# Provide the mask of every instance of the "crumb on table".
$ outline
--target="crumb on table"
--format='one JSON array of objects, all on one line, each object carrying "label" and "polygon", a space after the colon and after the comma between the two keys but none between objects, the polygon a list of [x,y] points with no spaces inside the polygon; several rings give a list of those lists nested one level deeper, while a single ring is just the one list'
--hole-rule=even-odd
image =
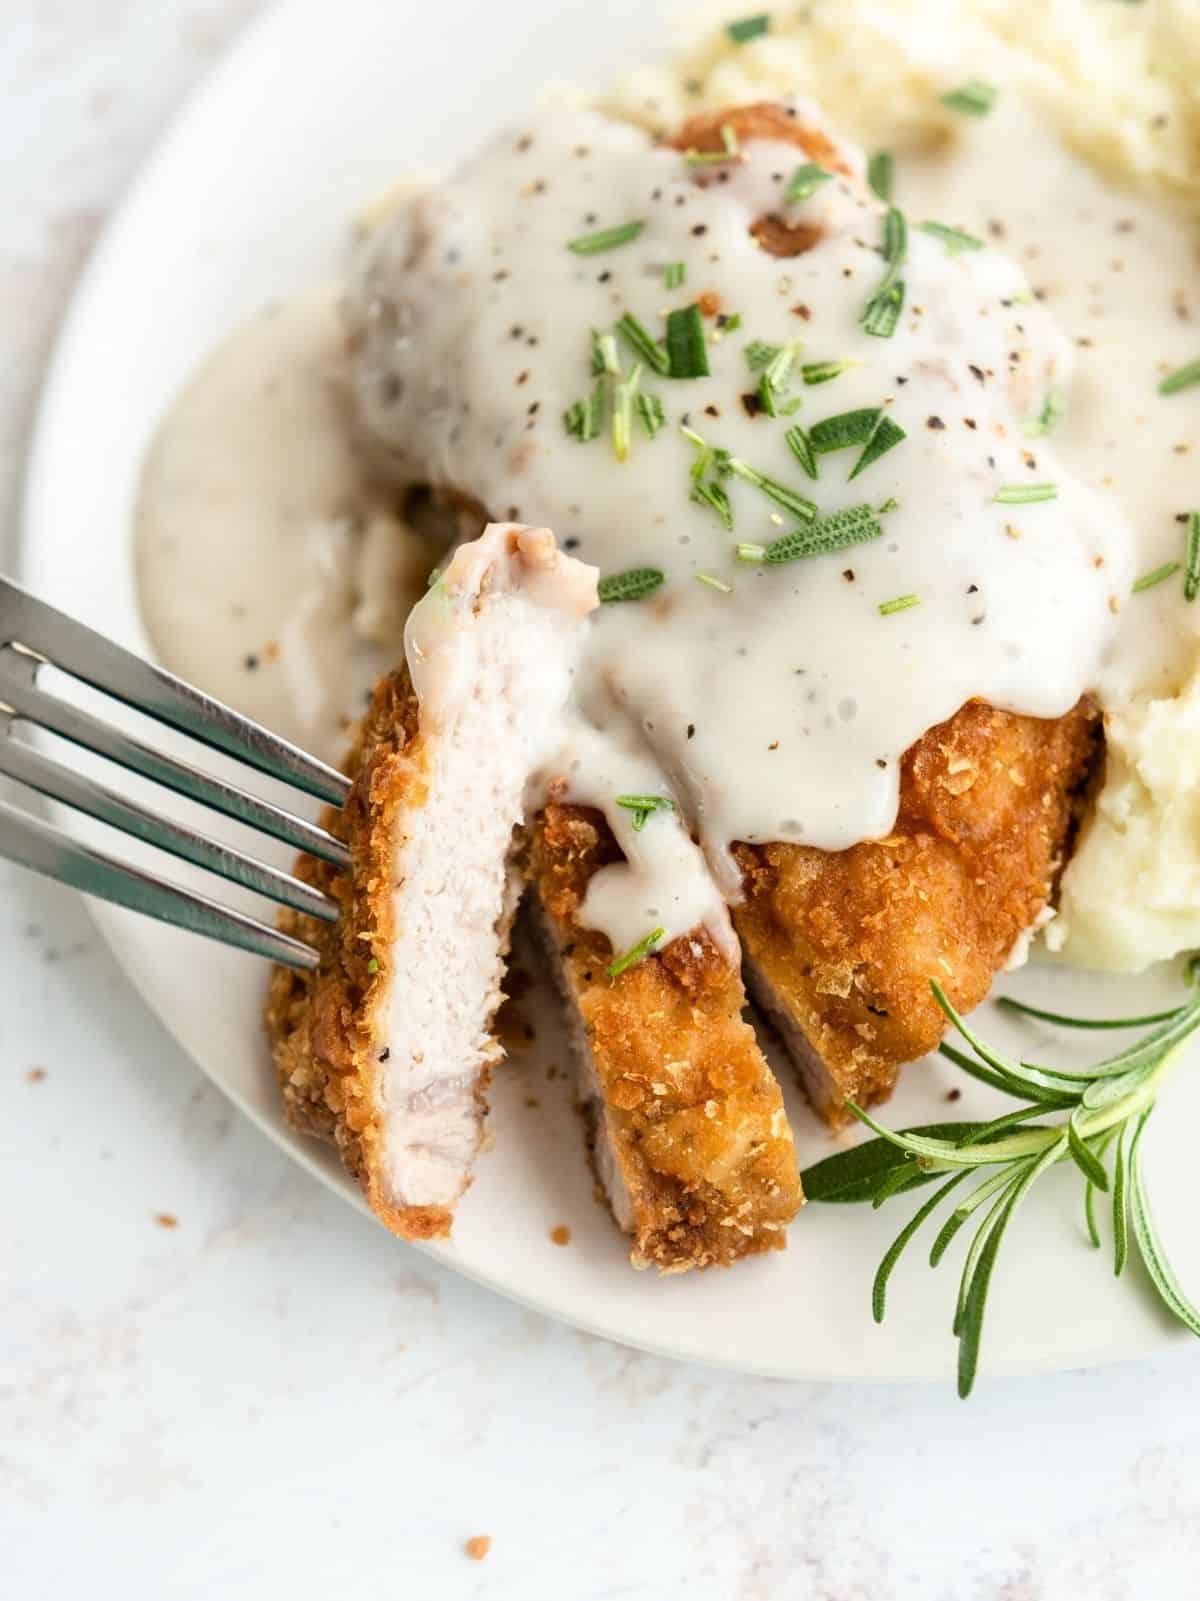
[{"label": "crumb on table", "polygon": [[465,1541],[464,1548],[466,1554],[472,1561],[482,1561],[487,1555],[492,1545],[492,1537],[484,1535],[476,1535]]},{"label": "crumb on table", "polygon": [[164,1212],[154,1214],[154,1221],[160,1227],[166,1229],[175,1229],[178,1225],[178,1220],[176,1216],[170,1213]]},{"label": "crumb on table", "polygon": [[30,1069],[26,1072],[25,1077],[29,1083],[37,1083],[43,1081],[47,1076],[45,1068],[38,1066]]}]

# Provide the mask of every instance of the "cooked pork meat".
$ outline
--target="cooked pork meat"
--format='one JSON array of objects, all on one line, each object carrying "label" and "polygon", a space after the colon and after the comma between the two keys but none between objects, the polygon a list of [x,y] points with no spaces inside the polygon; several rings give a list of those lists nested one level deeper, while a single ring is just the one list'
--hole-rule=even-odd
[{"label": "cooked pork meat", "polygon": [[890,1094],[901,1065],[936,1048],[946,1022],[931,995],[930,978],[938,978],[954,1006],[966,1013],[985,997],[994,977],[1048,904],[1070,832],[1074,805],[1094,754],[1099,730],[1094,705],[1084,701],[1063,719],[1043,720],[1006,714],[975,701],[923,737],[904,757],[899,815],[890,836],[833,854],[790,844],[735,847],[744,875],[745,900],[734,912],[752,992],[779,1029],[814,1108],[833,1125],[845,1121],[847,1099],[869,1106]]},{"label": "cooked pork meat", "polygon": [[536,819],[527,863],[541,932],[568,1009],[595,1167],[619,1227],[632,1236],[632,1263],[669,1272],[731,1262],[741,1256],[784,1246],[784,1228],[802,1201],[792,1137],[777,1084],[743,1015],[745,995],[739,970],[703,931],[679,938],[612,980],[605,971],[614,958],[607,938],[580,926],[576,916],[593,874],[620,854],[600,812],[552,802]]},{"label": "cooked pork meat", "polygon": [[289,1117],[300,1129],[332,1138],[376,1213],[393,1231],[412,1239],[446,1234],[480,1146],[489,1073],[501,1053],[490,1026],[501,997],[504,955],[520,889],[510,853],[531,772],[555,749],[585,615],[595,604],[595,572],[558,553],[549,532],[504,525],[461,548],[410,619],[407,639],[410,667],[381,682],[349,763],[354,787],[343,812],[330,812],[326,824],[351,845],[351,873],[303,857],[297,871],[340,901],[343,917],[332,927],[289,913],[284,926],[319,947],[323,961],[315,974],[276,973],[266,1018]]}]

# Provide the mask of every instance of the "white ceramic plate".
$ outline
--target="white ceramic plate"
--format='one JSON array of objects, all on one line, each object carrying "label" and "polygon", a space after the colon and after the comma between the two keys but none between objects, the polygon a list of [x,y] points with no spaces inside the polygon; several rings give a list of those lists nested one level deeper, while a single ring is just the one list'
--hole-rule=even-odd
[{"label": "white ceramic plate", "polygon": [[[66,322],[44,401],[29,483],[24,570],[36,590],[137,649],[147,650],[133,587],[130,529],[140,461],[159,415],[200,357],[238,320],[267,301],[337,271],[350,214],[406,170],[444,166],[526,105],[539,84],[560,76],[600,82],[621,65],[664,47],[666,5],[630,0],[564,7],[556,0],[439,0],[435,6],[408,0],[290,0],[254,27],[175,125],[107,233]],[[594,1199],[579,1128],[570,1108],[564,1045],[551,1018],[539,1024],[537,1047],[515,1056],[494,1087],[494,1136],[447,1245],[434,1248],[442,1261],[528,1304],[614,1338],[676,1355],[782,1376],[863,1379],[949,1375],[954,1264],[932,1275],[915,1249],[894,1282],[889,1323],[877,1330],[868,1313],[873,1267],[909,1208],[812,1207],[795,1223],[788,1252],[722,1272],[662,1280],[629,1270],[620,1238]],[[994,1288],[983,1366],[994,1371],[1045,1370],[1115,1360],[1185,1338],[1139,1282],[1115,1286],[1109,1265],[1083,1244],[1077,1181],[1060,1170],[1026,1208],[1006,1245]],[[99,905],[98,923],[141,993],[208,1075],[278,1143],[355,1205],[359,1198],[329,1154],[284,1127],[258,1019],[265,973],[256,962]],[[1186,1114],[1200,1115],[1200,1080],[1179,1074],[1145,1142],[1157,1214],[1183,1282],[1200,1285],[1200,1233],[1191,1226]],[[1123,984],[1044,969],[1018,975],[1016,991],[1067,1010],[1128,1011],[1179,992],[1171,974]],[[886,1116],[897,1124],[940,1118],[955,1070],[938,1060],[912,1069]],[[806,1163],[830,1150],[828,1140],[790,1089],[790,1106]],[[953,1116],[989,1107],[989,1092],[968,1083]],[[550,1229],[563,1222],[572,1230],[567,1249],[551,1244]],[[983,1024],[1004,1039],[1005,1019],[985,1014]]]}]

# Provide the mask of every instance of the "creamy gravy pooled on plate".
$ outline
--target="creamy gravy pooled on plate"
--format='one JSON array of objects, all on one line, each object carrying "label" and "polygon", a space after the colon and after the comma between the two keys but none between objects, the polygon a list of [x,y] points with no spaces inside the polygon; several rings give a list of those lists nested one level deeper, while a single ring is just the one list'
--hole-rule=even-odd
[{"label": "creamy gravy pooled on plate", "polygon": [[[586,915],[623,950],[660,924],[669,935],[724,920],[710,880],[665,812],[638,820],[617,795],[669,795],[698,835],[724,895],[737,895],[727,847],[734,840],[789,839],[832,849],[886,833],[894,820],[902,752],[973,695],[1029,715],[1060,716],[1088,689],[1109,700],[1176,687],[1193,650],[1195,622],[1178,577],[1132,595],[1133,578],[1182,554],[1180,516],[1195,503],[1192,396],[1161,400],[1154,387],[1179,357],[1196,275],[1195,234],[1181,218],[1110,189],[1009,96],[946,149],[898,159],[895,200],[908,217],[904,308],[891,338],[864,332],[862,310],[884,279],[884,209],[864,187],[860,153],[837,146],[849,170],[792,204],[783,197],[805,153],[782,141],[748,142],[735,162],[692,163],[627,126],[584,113],[542,115],[501,137],[457,178],[404,207],[371,244],[352,296],[360,419],[394,457],[397,482],[430,481],[474,494],[494,516],[549,524],[567,548],[608,575],[652,567],[665,579],[646,599],[601,608],[568,745],[554,766],[578,800],[603,808],[628,860],[593,879]],[[379,501],[352,449],[337,319],[328,296],[323,309],[287,307],[226,345],[179,403],[151,457],[139,531],[142,590],[149,628],[166,664],[300,740],[321,747],[372,672],[393,665],[399,644],[359,652],[363,676],[346,676],[360,594],[403,596],[405,583],[358,576],[352,550],[325,568],[307,550],[319,531]],[[701,301],[708,377],[666,378],[644,356],[626,444],[613,438],[613,389],[628,380],[639,353],[621,336],[596,438],[571,437],[562,414],[594,393],[592,336],[629,311],[657,342],[670,312]],[[814,480],[788,445],[788,431],[874,409],[906,435],[850,478],[864,444],[817,454]],[[814,523],[797,514],[795,496],[814,502],[817,520],[857,506],[881,534],[827,555],[766,563],[760,550]],[[789,260],[759,250],[748,224],[767,212],[820,230],[815,247]],[[763,415],[754,345],[789,351],[772,416]],[[392,555],[407,578],[434,556],[399,525],[388,503]],[[293,418],[267,406],[264,382],[272,374],[309,395]],[[566,243],[636,220],[638,237],[591,255]],[[275,678],[240,666],[267,639],[279,645]],[[981,250],[917,227],[926,220],[969,231]],[[1048,435],[1035,422],[1061,394],[1066,413]],[[272,472],[253,436],[259,427],[278,445]],[[1053,485],[1053,499],[1009,499],[1029,485]],[[294,471],[326,451],[329,473]]]}]

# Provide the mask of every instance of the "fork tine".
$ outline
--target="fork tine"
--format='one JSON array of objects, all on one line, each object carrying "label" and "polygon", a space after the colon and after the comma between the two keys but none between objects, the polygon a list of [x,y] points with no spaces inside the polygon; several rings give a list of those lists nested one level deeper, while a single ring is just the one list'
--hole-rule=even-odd
[{"label": "fork tine", "polygon": [[270,776],[287,781],[307,793],[334,805],[343,804],[350,784],[341,773],[169,673],[149,663],[35,597],[10,580],[0,577],[0,607],[5,618],[14,615],[0,643],[18,643],[40,654],[59,669],[159,721]]},{"label": "fork tine", "polygon": [[21,717],[180,794],[342,868],[350,864],[347,848],[327,831],[223,781],[204,775],[116,730],[87,713],[42,691],[21,672],[21,657],[0,648],[0,699]]},{"label": "fork tine", "polygon": [[124,832],[289,907],[327,921],[337,920],[337,903],[304,882],[207,837],[184,828],[50,758],[28,745],[9,739],[0,741],[0,773]]},{"label": "fork tine", "polygon": [[131,866],[93,850],[7,804],[0,801],[0,855],[83,892],[299,970],[313,970],[318,964],[317,953],[305,944],[207,898],[157,880]]}]

